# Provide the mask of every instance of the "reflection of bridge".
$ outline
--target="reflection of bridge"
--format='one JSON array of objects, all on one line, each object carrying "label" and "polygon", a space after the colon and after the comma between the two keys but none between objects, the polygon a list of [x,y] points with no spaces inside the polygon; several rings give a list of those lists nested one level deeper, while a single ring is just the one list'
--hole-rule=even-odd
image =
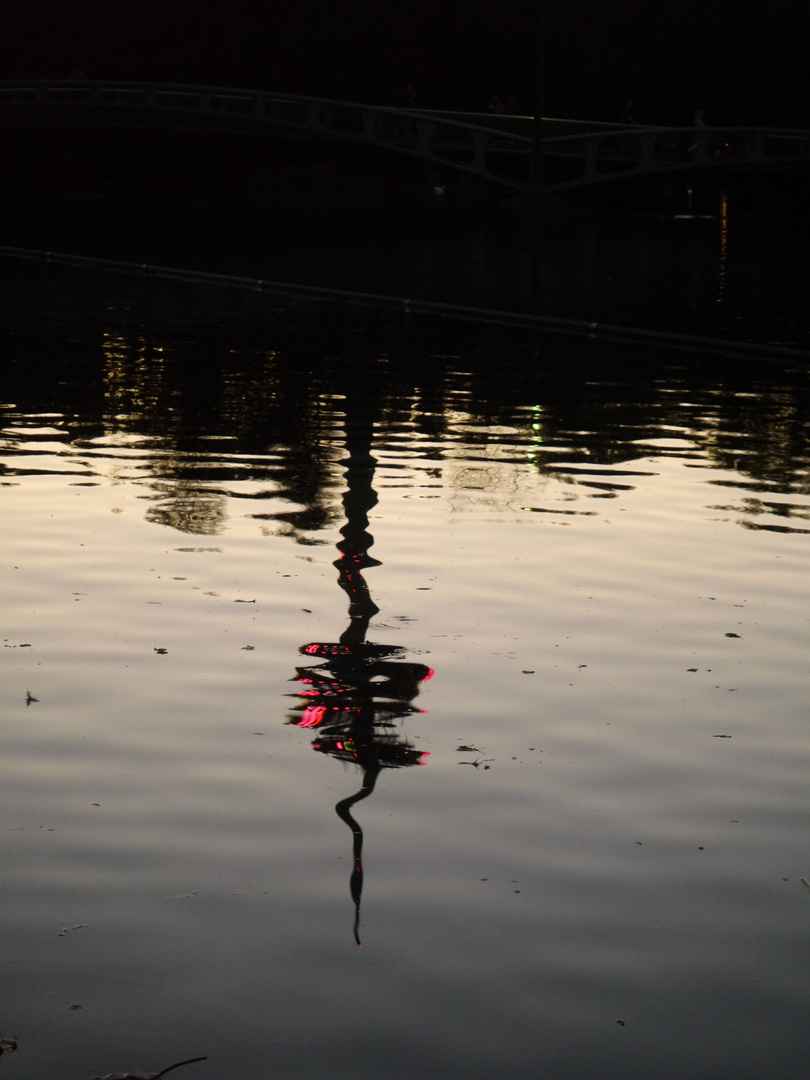
[{"label": "reflection of bridge", "polygon": [[[87,81],[32,80],[0,83],[0,126],[134,127],[167,130],[210,131],[232,134],[324,138],[357,143],[415,157],[442,168],[470,173],[499,186],[516,191],[555,192],[618,179],[714,167],[773,167],[806,170],[810,161],[810,131],[766,128],[718,128],[622,127],[578,121],[544,120],[540,153],[536,153],[532,118],[406,110],[268,92],[171,84]],[[542,183],[532,183],[533,173],[542,175]]]}]

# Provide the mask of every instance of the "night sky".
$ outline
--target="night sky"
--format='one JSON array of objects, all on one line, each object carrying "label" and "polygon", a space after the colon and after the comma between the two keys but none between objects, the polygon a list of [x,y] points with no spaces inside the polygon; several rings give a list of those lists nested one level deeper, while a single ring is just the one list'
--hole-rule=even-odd
[{"label": "night sky", "polygon": [[637,120],[652,123],[691,123],[697,105],[705,106],[708,122],[810,126],[810,4],[803,0],[566,0],[378,0],[367,4],[335,0],[6,0],[0,13],[0,78],[66,77],[79,68],[89,77],[178,81],[269,89],[380,103],[394,103],[406,82],[415,86],[419,106],[483,111],[496,92],[522,112],[532,112],[538,85],[543,85],[544,115],[619,120],[625,98],[633,98]]}]

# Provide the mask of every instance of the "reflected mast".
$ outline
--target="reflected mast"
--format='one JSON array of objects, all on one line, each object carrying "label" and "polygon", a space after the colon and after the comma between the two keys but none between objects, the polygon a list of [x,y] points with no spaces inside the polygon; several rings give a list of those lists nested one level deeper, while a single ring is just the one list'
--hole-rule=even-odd
[{"label": "reflected mast", "polygon": [[368,530],[368,514],[378,502],[373,482],[377,462],[371,452],[374,433],[374,413],[369,400],[352,391],[346,400],[344,477],[346,486],[342,499],[346,518],[337,547],[340,555],[333,564],[338,572],[338,583],[349,599],[349,623],[337,642],[311,642],[300,647],[301,654],[319,660],[314,665],[297,667],[294,679],[308,688],[294,694],[301,701],[286,722],[318,730],[312,749],[355,764],[363,771],[360,790],[336,803],[335,811],[353,834],[353,864],[349,888],[354,907],[354,937],[358,946],[363,878],[362,852],[364,833],[352,812],[354,805],[372,795],[381,769],[423,764],[427,754],[418,750],[396,730],[395,721],[420,710],[411,704],[423,682],[434,674],[428,666],[403,660],[404,651],[400,646],[379,644],[367,640],[371,620],[380,610],[372,599],[362,571],[382,564],[368,553],[374,541]]}]

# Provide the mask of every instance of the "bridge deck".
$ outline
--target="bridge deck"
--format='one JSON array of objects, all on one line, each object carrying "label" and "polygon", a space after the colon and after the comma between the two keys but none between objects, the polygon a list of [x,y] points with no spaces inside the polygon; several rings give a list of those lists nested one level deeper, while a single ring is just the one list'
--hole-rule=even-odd
[{"label": "bridge deck", "polygon": [[60,80],[0,81],[0,124],[7,126],[92,126],[214,131],[231,134],[277,137],[281,133],[365,143],[388,151],[413,156],[445,168],[471,173],[500,187],[539,195],[637,176],[709,167],[750,167],[765,164],[806,168],[810,159],[810,131],[735,127],[718,128],[626,127],[571,120],[542,120],[543,141],[534,143],[534,118],[408,110],[243,89],[145,83]]}]

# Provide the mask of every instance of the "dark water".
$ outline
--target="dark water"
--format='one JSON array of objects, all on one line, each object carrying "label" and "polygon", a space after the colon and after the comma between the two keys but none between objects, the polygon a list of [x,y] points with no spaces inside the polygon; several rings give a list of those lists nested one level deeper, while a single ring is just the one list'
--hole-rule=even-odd
[{"label": "dark water", "polygon": [[[6,260],[0,264],[2,704],[0,1035],[20,1039],[0,1069],[25,1080],[96,1077],[208,1055],[177,1077],[554,1077],[563,1080],[805,1076],[810,862],[807,853],[810,378],[803,362],[721,356],[384,313]],[[140,227],[101,234],[77,213],[58,236],[87,254],[193,263],[201,268],[395,293],[675,329],[805,345],[800,232],[781,222],[717,223],[548,215],[529,224],[516,218],[298,235],[294,226],[212,232],[190,244]]]},{"label": "dark water", "polygon": [[15,207],[0,228],[0,243],[311,286],[348,290],[455,305],[467,305],[684,334],[807,348],[810,338],[806,299],[810,289],[810,220],[794,212],[795,196],[781,205],[773,194],[775,215],[753,214],[743,191],[710,186],[690,192],[684,183],[633,213],[554,206],[535,213],[486,208],[464,213],[452,200],[425,194],[420,205],[306,208],[248,204],[238,199],[212,204],[118,203],[92,196],[35,207]]}]

